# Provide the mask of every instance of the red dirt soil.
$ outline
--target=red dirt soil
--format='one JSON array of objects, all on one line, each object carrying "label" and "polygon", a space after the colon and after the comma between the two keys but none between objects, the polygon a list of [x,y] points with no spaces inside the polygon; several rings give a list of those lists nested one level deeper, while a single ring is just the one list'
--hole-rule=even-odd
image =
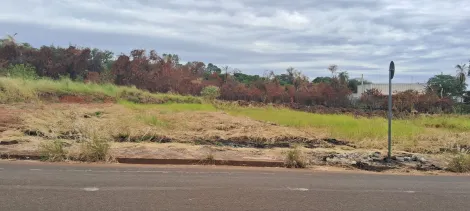
[{"label": "red dirt soil", "polygon": [[18,113],[19,113],[22,111],[18,109],[9,109],[0,107],[0,133],[6,131],[8,128],[19,127],[21,123],[21,121],[18,117]]}]

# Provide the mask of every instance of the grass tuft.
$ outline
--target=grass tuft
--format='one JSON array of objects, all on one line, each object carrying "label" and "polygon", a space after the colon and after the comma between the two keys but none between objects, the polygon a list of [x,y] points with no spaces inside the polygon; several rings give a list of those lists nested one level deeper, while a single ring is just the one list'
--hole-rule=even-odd
[{"label": "grass tuft", "polygon": [[44,161],[56,162],[60,162],[66,160],[67,156],[67,152],[64,147],[64,142],[60,140],[52,140],[54,141],[49,141],[41,143],[39,146],[39,151],[41,156]]},{"label": "grass tuft", "polygon": [[286,167],[291,168],[305,168],[308,166],[308,162],[299,147],[295,147],[295,148],[289,150],[286,154],[285,163]]},{"label": "grass tuft", "polygon": [[111,145],[109,141],[104,138],[101,138],[96,136],[82,143],[80,155],[80,160],[82,161],[91,162],[95,162],[102,161],[107,162],[111,160],[112,158],[110,154]]},{"label": "grass tuft", "polygon": [[470,155],[468,154],[466,154],[460,153],[452,159],[448,166],[448,170],[454,172],[462,173],[466,172],[470,172]]}]

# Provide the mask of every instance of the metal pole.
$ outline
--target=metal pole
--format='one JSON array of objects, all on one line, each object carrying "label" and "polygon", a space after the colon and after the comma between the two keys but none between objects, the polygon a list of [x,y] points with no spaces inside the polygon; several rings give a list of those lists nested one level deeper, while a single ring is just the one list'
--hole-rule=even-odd
[{"label": "metal pole", "polygon": [[389,72],[389,87],[388,106],[388,160],[390,163],[391,159],[391,133],[392,127],[391,123],[392,119],[392,74],[390,70]]}]

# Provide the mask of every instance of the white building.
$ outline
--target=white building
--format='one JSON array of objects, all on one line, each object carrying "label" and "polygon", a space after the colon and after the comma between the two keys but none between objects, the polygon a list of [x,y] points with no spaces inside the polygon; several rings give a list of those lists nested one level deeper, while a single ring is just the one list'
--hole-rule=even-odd
[{"label": "white building", "polygon": [[[392,86],[392,95],[396,93],[405,91],[409,90],[413,90],[417,91],[421,93],[424,93],[426,89],[426,84],[422,83],[393,83]],[[366,92],[367,90],[374,89],[374,88],[378,90],[384,95],[388,96],[389,90],[389,85],[388,83],[386,84],[368,84],[360,85],[358,86],[357,93],[353,93],[351,97],[354,99],[358,99],[361,97],[362,93]]]}]

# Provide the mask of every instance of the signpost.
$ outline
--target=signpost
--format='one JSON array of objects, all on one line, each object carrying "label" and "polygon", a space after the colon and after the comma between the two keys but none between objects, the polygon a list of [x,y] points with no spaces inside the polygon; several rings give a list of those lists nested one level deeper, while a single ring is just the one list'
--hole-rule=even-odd
[{"label": "signpost", "polygon": [[389,163],[391,160],[391,145],[392,147],[391,140],[391,134],[392,126],[391,128],[392,118],[392,80],[394,76],[395,70],[395,66],[393,61],[391,61],[389,68],[389,86],[388,105],[388,157],[387,159]]}]

